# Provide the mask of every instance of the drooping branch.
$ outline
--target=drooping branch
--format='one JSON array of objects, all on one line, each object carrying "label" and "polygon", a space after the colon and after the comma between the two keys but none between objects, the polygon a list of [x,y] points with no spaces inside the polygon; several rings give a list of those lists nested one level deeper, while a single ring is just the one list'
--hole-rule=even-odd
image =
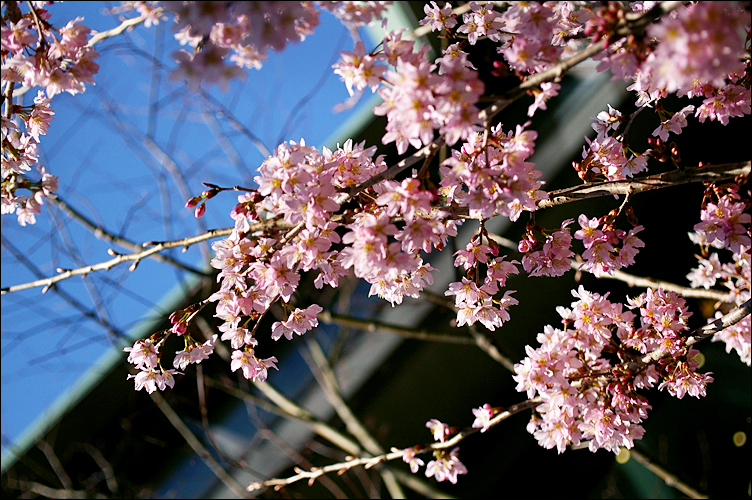
[{"label": "drooping branch", "polygon": [[[145,14],[137,17],[124,20],[120,25],[112,29],[94,34],[89,40],[86,46],[91,47],[107,38],[119,35],[125,31],[130,30],[147,19],[148,16]],[[157,7],[153,10],[156,13],[163,11],[163,7]]]},{"label": "drooping branch", "polygon": [[401,336],[405,338],[443,343],[471,345],[476,343],[474,340],[468,337],[456,335],[448,335],[431,333],[427,330],[410,328],[385,323],[377,321],[366,320],[350,316],[346,316],[334,314],[329,311],[325,311],[319,314],[318,319],[325,323],[336,324],[342,326],[347,326],[370,332],[381,330]]},{"label": "drooping branch", "polygon": [[193,450],[201,459],[217,478],[231,491],[240,498],[247,498],[247,494],[231,475],[227,473],[185,423],[158,391],[154,391],[150,396],[157,406],[168,419],[173,426],[181,435]]},{"label": "drooping branch", "polygon": [[545,71],[532,75],[519,85],[507,92],[491,105],[480,112],[479,117],[484,124],[489,124],[494,117],[509,105],[534,88],[545,82],[553,81],[557,82],[561,80],[564,74],[577,65],[603,51],[626,36],[642,31],[645,27],[680,6],[682,2],[672,1],[659,3],[646,13],[634,13],[625,15],[616,31],[616,35],[609,40],[611,44],[605,45],[601,42],[595,42],[576,54],[564,60]]},{"label": "drooping branch", "polygon": [[[168,248],[182,247],[186,248],[196,243],[231,234],[233,227],[208,231],[200,235],[178,240],[158,243],[146,250],[129,254],[119,254],[113,250],[109,252],[114,258],[104,262],[71,270],[65,270],[59,269],[59,274],[53,277],[41,279],[26,283],[3,288],[0,292],[2,294],[43,286],[43,292],[56,283],[77,275],[83,276],[95,271],[105,270],[122,263],[132,261],[130,271],[134,270],[141,260]],[[257,230],[266,227],[259,222]]]},{"label": "drooping branch", "polygon": [[634,448],[629,450],[630,456],[648,470],[664,481],[667,486],[677,489],[692,499],[703,499],[708,497],[702,494],[682,481],[676,476],[653,462],[646,456]]}]

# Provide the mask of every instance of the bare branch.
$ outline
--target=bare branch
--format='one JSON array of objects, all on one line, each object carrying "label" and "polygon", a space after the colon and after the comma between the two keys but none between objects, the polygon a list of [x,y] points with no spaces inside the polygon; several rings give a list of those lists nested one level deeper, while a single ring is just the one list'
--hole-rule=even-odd
[{"label": "bare branch", "polygon": [[382,322],[365,320],[353,317],[334,314],[327,310],[318,315],[318,319],[326,323],[352,327],[370,332],[380,330],[399,335],[405,338],[443,343],[470,345],[477,343],[474,340],[468,337],[456,335],[447,335],[430,333],[424,329],[417,329],[388,324]]},{"label": "bare branch", "polygon": [[[92,36],[86,46],[91,47],[107,38],[119,35],[125,31],[133,28],[147,19],[147,15],[142,15],[137,17],[125,20],[118,26],[107,31],[99,32]],[[155,13],[163,11],[163,7],[156,7],[154,10]]]},{"label": "bare branch", "polygon": [[117,257],[104,262],[71,270],[59,270],[60,274],[49,278],[46,278],[23,284],[11,286],[0,290],[1,294],[13,292],[36,287],[45,286],[44,292],[54,284],[62,280],[78,275],[84,276],[92,272],[102,270],[106,270],[116,265],[130,261],[134,262],[130,270],[134,270],[139,261],[168,248],[181,247],[188,247],[199,242],[231,234],[233,228],[226,228],[208,231],[200,235],[179,240],[159,243],[147,250],[129,254],[118,254],[111,250],[111,254]]},{"label": "bare branch", "polygon": [[[49,198],[50,201],[91,231],[97,238],[110,243],[114,243],[134,251],[141,251],[142,247],[137,244],[113,234],[95,223],[76,210],[58,196],[55,198]],[[158,261],[169,264],[192,273],[204,276],[211,276],[212,273],[200,270],[191,266],[184,264],[169,257],[158,254],[150,256]]]},{"label": "bare branch", "polygon": [[652,462],[649,458],[644,455],[635,448],[632,448],[629,452],[631,457],[665,482],[665,484],[680,491],[689,497],[695,499],[701,499],[708,498],[707,496],[700,493],[683,482],[678,477]]},{"label": "bare branch", "polygon": [[158,391],[156,391],[150,394],[152,399],[174,427],[208,467],[221,482],[236,495],[241,498],[246,498],[248,495],[232,476],[230,476],[212,456],[209,452]]},{"label": "bare branch", "polygon": [[612,195],[621,195],[634,194],[662,188],[697,182],[719,182],[729,180],[741,176],[750,176],[752,161],[734,163],[694,167],[628,180],[595,183],[582,185],[555,191],[549,193],[549,200],[543,200],[538,203],[538,209],[549,208],[571,202],[587,199]]},{"label": "bare branch", "polygon": [[[311,365],[312,371],[322,388],[328,400],[344,423],[347,429],[369,453],[374,455],[383,454],[383,450],[376,440],[368,431],[351,410],[342,397],[334,373],[318,343],[311,336],[307,337],[308,352],[317,370]],[[405,498],[399,484],[388,469],[380,470],[386,486],[392,498]]]}]

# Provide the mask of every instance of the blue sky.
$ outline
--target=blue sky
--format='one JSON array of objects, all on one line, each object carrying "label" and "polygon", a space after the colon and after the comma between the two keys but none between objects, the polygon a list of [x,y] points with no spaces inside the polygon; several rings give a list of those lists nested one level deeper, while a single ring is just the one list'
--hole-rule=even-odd
[{"label": "blue sky", "polygon": [[[147,29],[142,27],[98,44],[100,72],[84,94],[55,96],[51,105],[56,114],[48,135],[41,137],[40,163],[59,178],[59,197],[70,206],[111,233],[135,242],[179,239],[232,224],[228,213],[236,202],[236,193],[224,193],[209,202],[206,216],[198,222],[184,205],[187,192],[191,197],[203,191],[202,181],[224,186],[250,185],[255,170],[264,158],[256,146],[223,117],[228,111],[271,151],[282,140],[305,140],[308,145],[333,147],[332,136],[359,108],[335,114],[332,107],[348,98],[347,90],[330,68],[340,50],[352,50],[353,42],[345,28],[333,16],[322,12],[316,32],[301,43],[289,44],[283,53],[272,53],[260,71],[251,70],[244,81],[235,81],[225,94],[215,87],[209,90],[221,107],[190,92],[184,84],[167,80],[168,71],[157,67],[155,60],[174,68],[170,54],[179,47],[172,35],[171,22]],[[188,283],[192,274],[146,259],[131,273],[126,265],[62,281],[44,296],[38,288],[2,295],[2,447],[13,441],[104,354],[120,351],[125,343],[116,336],[135,334],[146,319],[169,314],[159,304]],[[111,244],[103,242],[64,213],[47,204],[33,226],[19,227],[14,216],[2,216],[2,288],[26,282],[54,275],[56,267],[70,269],[106,261]],[[104,2],[67,2],[50,6],[52,24],[60,28],[79,15],[91,29],[102,31],[119,25],[118,17],[103,13]],[[202,266],[202,248],[197,244],[184,253],[176,249],[168,255],[188,265]],[[171,175],[155,158],[150,140],[177,165],[183,179]],[[27,104],[36,94],[36,88],[24,97]]]}]

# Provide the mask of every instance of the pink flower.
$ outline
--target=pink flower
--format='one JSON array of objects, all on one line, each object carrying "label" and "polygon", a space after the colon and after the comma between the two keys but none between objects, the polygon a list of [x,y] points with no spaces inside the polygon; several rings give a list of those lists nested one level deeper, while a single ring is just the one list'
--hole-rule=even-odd
[{"label": "pink flower", "polygon": [[488,254],[492,253],[491,248],[487,245],[471,242],[467,244],[465,250],[460,250],[455,253],[456,258],[454,263],[455,267],[463,266],[466,270],[472,268],[475,262],[488,263]]},{"label": "pink flower", "polygon": [[230,340],[232,349],[241,349],[245,344],[253,348],[259,343],[251,334],[249,330],[245,328],[229,328],[221,335],[221,340]]},{"label": "pink flower", "polygon": [[157,390],[157,377],[161,374],[154,368],[149,368],[140,372],[136,375],[128,375],[127,379],[135,378],[135,389],[138,391],[144,388],[150,394]]},{"label": "pink flower", "polygon": [[664,141],[668,141],[668,136],[669,132],[676,134],[680,134],[683,128],[687,126],[686,117],[696,109],[692,104],[673,114],[668,120],[662,122],[660,126],[653,131],[652,135],[660,137]]},{"label": "pink flower", "polygon": [[437,441],[443,442],[451,433],[451,429],[448,425],[441,422],[435,419],[431,419],[426,423],[426,427],[430,429],[433,435],[433,439]]},{"label": "pink flower", "polygon": [[716,88],[724,87],[727,76],[733,73],[744,74],[744,64],[741,59],[744,53],[744,32],[745,16],[740,8],[730,2],[702,2],[677,9],[675,16],[664,16],[660,21],[648,27],[649,36],[657,38],[659,42],[655,50],[645,62],[643,70],[650,72],[655,80],[656,86],[665,88],[669,92],[690,90],[696,81],[709,82]]},{"label": "pink flower", "polygon": [[440,31],[443,29],[450,29],[456,26],[457,22],[454,15],[452,15],[452,5],[447,1],[442,8],[439,8],[435,1],[431,1],[430,4],[424,4],[424,11],[427,16],[419,21],[419,25],[431,24],[431,31]]},{"label": "pink flower", "polygon": [[458,307],[465,304],[475,304],[482,296],[487,298],[487,294],[481,292],[473,281],[463,277],[461,282],[456,282],[450,283],[447,291],[445,291],[444,295],[448,296],[455,295],[455,302]]},{"label": "pink flower", "polygon": [[[403,458],[402,456],[404,462],[409,464],[412,473],[417,473],[420,466],[425,465],[422,459],[416,457],[416,450],[413,448],[407,448],[402,450]],[[394,452],[399,450],[393,449]]]},{"label": "pink flower", "polygon": [[262,382],[266,380],[268,375],[268,368],[272,368],[277,369],[276,364],[277,360],[274,356],[266,359],[260,359],[256,358],[252,351],[242,350],[244,351],[237,350],[232,353],[231,369],[233,372],[241,368],[244,377],[255,382],[260,381]]},{"label": "pink flower", "polygon": [[341,51],[341,60],[331,67],[335,68],[334,73],[341,76],[341,80],[345,82],[349,94],[352,96],[357,92],[362,91],[367,85],[374,93],[380,84],[381,78],[388,67],[381,65],[375,65],[379,58],[366,54],[364,45],[362,41],[358,41],[355,45],[354,52]]},{"label": "pink flower", "polygon": [[128,362],[134,364],[139,369],[151,369],[157,367],[159,358],[158,352],[150,339],[143,340],[137,340],[133,347],[122,348],[124,352],[129,352]]},{"label": "pink flower", "polygon": [[475,417],[476,417],[472,425],[473,428],[480,428],[482,433],[489,429],[491,424],[491,420],[495,414],[495,410],[487,403],[477,409],[473,409],[472,411]]},{"label": "pink flower", "polygon": [[560,88],[560,84],[548,82],[541,83],[541,91],[534,91],[535,99],[534,103],[529,106],[527,113],[529,117],[533,116],[536,110],[540,109],[545,110],[547,109],[547,101],[558,95],[558,91]]},{"label": "pink flower", "polygon": [[304,310],[297,308],[292,312],[286,321],[282,322],[275,322],[272,327],[272,338],[277,341],[283,335],[289,340],[293,339],[293,334],[302,335],[318,325],[317,314],[324,310],[322,307],[314,304]]},{"label": "pink flower", "polygon": [[436,459],[428,463],[426,467],[426,477],[433,477],[440,482],[446,480],[456,484],[458,474],[467,474],[467,470],[456,456],[460,448],[454,448],[449,454],[444,450],[438,450],[433,453]]}]

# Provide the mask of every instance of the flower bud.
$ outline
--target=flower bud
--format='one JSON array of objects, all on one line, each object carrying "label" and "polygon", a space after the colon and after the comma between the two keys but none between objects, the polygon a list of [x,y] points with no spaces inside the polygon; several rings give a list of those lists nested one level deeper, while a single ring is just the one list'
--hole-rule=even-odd
[{"label": "flower bud", "polygon": [[172,312],[169,317],[170,322],[173,324],[178,323],[182,318],[184,314],[184,310],[178,310],[173,312]]},{"label": "flower bud", "polygon": [[187,331],[187,325],[184,323],[180,322],[173,325],[172,330],[175,333],[179,336],[180,336],[184,335]]},{"label": "flower bud", "polygon": [[204,215],[205,211],[205,204],[201,203],[203,204],[197,206],[195,210],[195,217],[198,218],[202,217]]}]

